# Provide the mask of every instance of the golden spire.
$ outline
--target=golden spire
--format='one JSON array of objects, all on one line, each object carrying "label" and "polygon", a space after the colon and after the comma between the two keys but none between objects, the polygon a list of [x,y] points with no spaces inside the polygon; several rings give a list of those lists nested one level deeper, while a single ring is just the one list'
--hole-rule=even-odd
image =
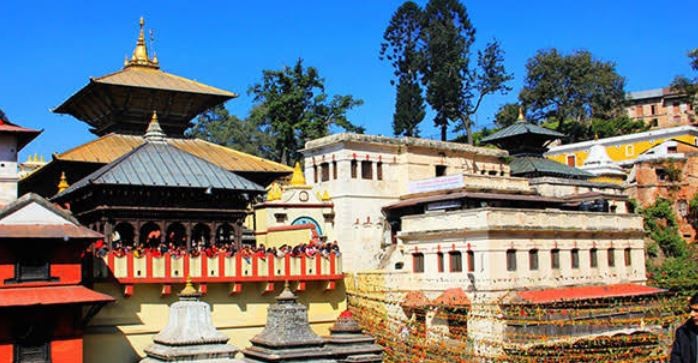
[{"label": "golden spire", "polygon": [[306,185],[306,181],[299,162],[296,162],[290,183],[293,186],[302,186]]},{"label": "golden spire", "polygon": [[280,200],[282,196],[282,192],[280,187],[278,183],[274,182],[270,185],[270,189],[267,195],[267,201],[271,201]]},{"label": "golden spire", "polygon": [[165,143],[165,134],[160,126],[158,121],[157,112],[153,111],[152,117],[145,134],[144,139],[149,142],[161,143]]},{"label": "golden spire", "polygon": [[521,105],[518,110],[518,115],[517,122],[522,122],[520,123],[526,122],[524,115],[523,108]]},{"label": "golden spire", "polygon": [[329,194],[328,190],[323,190],[325,191],[321,194],[321,198],[320,196],[321,201],[330,201],[331,199],[330,195]]},{"label": "golden spire", "polygon": [[62,192],[69,187],[65,173],[66,172],[61,172],[61,174],[59,182],[57,186],[58,190],[58,193]]},{"label": "golden spire", "polygon": [[159,68],[157,58],[151,60],[148,55],[148,52],[145,40],[144,27],[144,19],[142,16],[139,21],[140,30],[136,46],[134,50],[130,60],[125,60],[125,67],[136,66],[140,66],[152,68]]},{"label": "golden spire", "polygon": [[201,294],[193,285],[190,277],[188,276],[187,275],[185,286],[180,292],[178,295],[179,297],[188,298],[197,298],[201,296]]}]

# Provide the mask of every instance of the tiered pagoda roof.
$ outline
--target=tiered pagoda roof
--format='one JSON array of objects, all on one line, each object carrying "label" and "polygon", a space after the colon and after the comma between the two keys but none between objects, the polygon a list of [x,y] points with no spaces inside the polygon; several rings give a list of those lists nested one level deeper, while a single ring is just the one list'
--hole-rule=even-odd
[{"label": "tiered pagoda roof", "polygon": [[91,78],[88,84],[55,109],[55,113],[68,114],[90,125],[93,133],[100,136],[113,132],[124,134],[140,134],[145,127],[150,113],[155,109],[159,113],[162,127],[169,136],[181,136],[189,126],[192,119],[203,111],[238,96],[236,94],[162,71],[157,56],[149,57],[144,35],[144,22],[141,17],[138,40],[131,59],[126,61],[122,70],[101,77]]}]

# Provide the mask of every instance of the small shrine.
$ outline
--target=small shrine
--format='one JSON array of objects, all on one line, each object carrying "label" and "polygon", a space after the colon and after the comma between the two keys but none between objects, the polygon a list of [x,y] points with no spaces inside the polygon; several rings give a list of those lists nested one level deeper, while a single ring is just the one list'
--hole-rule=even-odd
[{"label": "small shrine", "polygon": [[325,341],[311,330],[308,320],[308,314],[306,306],[298,302],[296,295],[286,285],[281,294],[276,298],[277,302],[269,306],[266,326],[262,332],[251,339],[252,346],[242,351],[246,362],[252,363],[271,362],[298,363],[337,363],[333,356],[333,351],[324,346]]},{"label": "small shrine", "polygon": [[626,178],[626,172],[617,164],[610,159],[605,147],[599,142],[597,134],[594,143],[590,149],[589,154],[584,163],[580,169],[595,175],[590,181],[605,182],[616,184],[622,184]]},{"label": "small shrine", "polygon": [[153,338],[154,343],[145,349],[146,357],[140,363],[173,362],[228,363],[243,363],[243,361],[234,358],[239,349],[227,343],[230,338],[216,329],[212,322],[210,305],[199,300],[202,295],[189,281],[179,295],[180,301],[174,303],[170,306],[169,319],[164,329]]},{"label": "small shrine", "polygon": [[378,363],[383,362],[383,348],[379,345],[375,343],[375,338],[363,332],[350,311],[348,310],[342,312],[335,323],[330,329],[331,335],[325,338],[326,342],[326,346],[334,352],[336,360],[340,363]]},{"label": "small shrine", "polygon": [[583,170],[547,159],[542,155],[548,150],[548,146],[552,141],[566,137],[564,135],[555,131],[529,123],[524,117],[522,108],[520,109],[518,120],[513,124],[486,137],[480,141],[484,144],[491,144],[508,151],[512,159],[510,163],[511,176],[532,178],[548,176],[561,178],[586,180],[594,176]]}]

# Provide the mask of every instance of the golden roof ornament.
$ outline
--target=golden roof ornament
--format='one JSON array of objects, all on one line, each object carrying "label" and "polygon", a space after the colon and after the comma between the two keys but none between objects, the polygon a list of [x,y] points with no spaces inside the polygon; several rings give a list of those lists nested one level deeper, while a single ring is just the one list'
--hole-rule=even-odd
[{"label": "golden roof ornament", "polygon": [[330,201],[331,199],[330,195],[329,194],[328,190],[324,190],[324,191],[321,196],[321,201]]},{"label": "golden roof ornament", "polygon": [[59,182],[57,186],[58,190],[58,193],[62,192],[70,186],[68,183],[64,170],[61,174]]},{"label": "golden roof ornament", "polygon": [[142,16],[139,21],[140,30],[136,46],[130,59],[131,60],[125,60],[125,68],[134,66],[138,66],[159,69],[159,64],[156,57],[151,60],[148,55],[147,45],[145,41],[144,26],[144,19]]},{"label": "golden roof ornament", "polygon": [[526,121],[524,115],[523,108],[521,105],[518,110],[518,115],[517,122],[521,123],[525,123]]},{"label": "golden roof ornament", "polygon": [[182,289],[178,295],[181,298],[196,298],[194,299],[201,297],[202,294],[193,286],[191,279],[192,278],[188,276],[186,279],[185,287]]},{"label": "golden roof ornament", "polygon": [[300,164],[300,162],[296,162],[294,168],[294,169],[290,183],[293,186],[304,186],[306,185],[306,181],[302,170]]},{"label": "golden roof ornament", "polygon": [[153,111],[152,117],[145,134],[144,139],[148,142],[161,143],[165,143],[165,134],[161,128],[158,121],[157,112]]},{"label": "golden roof ornament", "polygon": [[273,182],[270,187],[269,191],[267,195],[267,201],[271,201],[280,200],[282,196],[282,191],[280,186],[277,182]]}]

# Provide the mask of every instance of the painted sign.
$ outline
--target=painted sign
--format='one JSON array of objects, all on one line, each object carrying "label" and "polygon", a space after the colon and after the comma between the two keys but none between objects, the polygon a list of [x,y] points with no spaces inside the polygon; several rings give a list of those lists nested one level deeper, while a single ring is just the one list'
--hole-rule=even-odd
[{"label": "painted sign", "polygon": [[408,191],[410,194],[417,193],[421,193],[439,190],[455,189],[464,187],[464,180],[463,175],[451,175],[449,176],[445,176],[413,181],[408,183]]}]

